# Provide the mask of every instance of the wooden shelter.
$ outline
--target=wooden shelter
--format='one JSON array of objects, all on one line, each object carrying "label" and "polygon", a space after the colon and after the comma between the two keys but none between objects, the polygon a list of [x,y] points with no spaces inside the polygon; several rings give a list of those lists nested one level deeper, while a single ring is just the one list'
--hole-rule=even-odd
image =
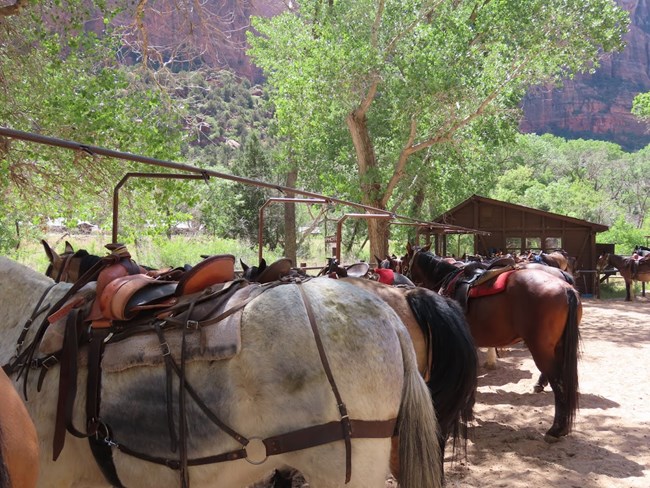
[{"label": "wooden shelter", "polygon": [[[436,222],[476,229],[486,233],[474,235],[474,253],[486,256],[502,251],[506,253],[517,254],[530,251],[537,252],[541,250],[549,252],[555,249],[563,249],[577,260],[576,267],[580,274],[577,285],[583,293],[593,293],[595,277],[595,266],[599,255],[596,246],[596,234],[608,230],[607,226],[523,206],[474,195],[437,218]],[[442,255],[446,255],[446,239],[436,238],[436,251]]]}]

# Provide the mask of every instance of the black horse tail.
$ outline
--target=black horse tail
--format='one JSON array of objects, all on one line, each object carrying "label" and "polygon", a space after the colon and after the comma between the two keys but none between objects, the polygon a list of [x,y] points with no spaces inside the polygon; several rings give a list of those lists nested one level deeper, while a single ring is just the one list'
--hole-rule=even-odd
[{"label": "black horse tail", "polygon": [[567,419],[569,430],[572,428],[579,405],[578,361],[580,353],[579,310],[581,306],[579,298],[579,293],[573,288],[567,288],[566,292],[568,303],[568,315],[562,338],[563,350],[563,365],[561,377],[561,381],[565,403],[567,410]]},{"label": "black horse tail", "polygon": [[2,431],[0,428],[0,488],[11,488],[11,481],[9,477],[8,468],[5,462],[3,451],[3,438]]},{"label": "black horse tail", "polygon": [[430,391],[438,419],[441,437],[440,442],[443,449],[447,439],[451,436],[453,440],[453,451],[456,455],[459,440],[463,438],[463,447],[466,447],[469,421],[473,420],[473,410],[477,385],[477,368],[478,360],[475,346],[462,310],[454,301],[427,289],[418,287],[407,292],[406,297],[410,307],[426,339],[427,349],[431,354],[431,369],[427,385]]}]

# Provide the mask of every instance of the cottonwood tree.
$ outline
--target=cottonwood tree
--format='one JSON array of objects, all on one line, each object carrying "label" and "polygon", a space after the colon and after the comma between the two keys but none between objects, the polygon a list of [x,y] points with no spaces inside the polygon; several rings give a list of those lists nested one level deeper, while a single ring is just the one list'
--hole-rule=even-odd
[{"label": "cottonwood tree", "polygon": [[[294,146],[294,154],[304,156],[299,167],[307,169],[307,177],[317,175],[323,180],[345,179],[364,204],[394,211],[408,204],[404,194],[432,184],[434,178],[477,172],[471,153],[484,151],[518,122],[520,97],[531,85],[557,82],[578,73],[595,69],[602,54],[620,49],[628,21],[627,14],[611,0],[445,0],[425,1],[353,0],[345,2],[306,0],[296,9],[270,19],[254,18],[252,23],[258,35],[249,35],[250,54],[267,75],[281,131]],[[387,222],[369,220],[370,256],[387,254]]]}]

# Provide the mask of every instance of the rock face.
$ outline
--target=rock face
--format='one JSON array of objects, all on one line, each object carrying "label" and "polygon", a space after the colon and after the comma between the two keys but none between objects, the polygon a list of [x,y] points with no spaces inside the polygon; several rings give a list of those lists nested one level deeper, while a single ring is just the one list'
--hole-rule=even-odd
[{"label": "rock face", "polygon": [[[650,144],[650,135],[647,124],[638,121],[630,112],[633,99],[638,93],[650,91],[650,0],[616,0],[620,5],[630,12],[631,23],[625,50],[602,60],[601,66],[594,75],[585,75],[566,81],[562,89],[533,87],[523,102],[524,117],[520,125],[521,132],[549,133],[568,138],[582,138],[613,141],[628,150],[635,150]],[[245,51],[245,33],[249,28],[251,15],[274,16],[292,6],[292,0],[209,0],[199,3],[200,11],[178,11],[172,0],[163,0],[169,3],[168,8],[159,8],[153,14],[150,10],[144,18],[147,44],[163,55],[162,63],[172,56],[179,58],[173,47],[182,42],[193,47],[193,52],[201,55],[186,64],[203,63],[216,67],[227,67],[255,83],[263,83],[262,72],[252,64]],[[133,43],[125,49],[127,59],[141,59],[142,40],[133,24],[134,12],[129,12],[115,22],[133,33]],[[96,24],[85,27],[102,32],[101,18]],[[216,29],[205,26],[216,25]]]},{"label": "rock face", "polygon": [[618,4],[630,12],[630,31],[626,36],[626,47],[623,52],[611,55],[602,60],[600,68],[592,75],[577,76],[574,80],[566,81],[562,89],[544,88],[532,88],[523,103],[524,117],[520,125],[521,131],[541,134],[549,133],[568,138],[580,138],[612,141],[629,150],[639,149],[650,143],[650,135],[647,124],[640,122],[630,112],[634,98],[638,93],[650,91],[650,0],[617,0]]}]

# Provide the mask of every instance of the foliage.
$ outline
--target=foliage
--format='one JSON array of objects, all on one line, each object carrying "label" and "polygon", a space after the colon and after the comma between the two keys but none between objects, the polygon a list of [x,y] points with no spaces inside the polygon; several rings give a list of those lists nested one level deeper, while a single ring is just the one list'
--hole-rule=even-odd
[{"label": "foliage", "polygon": [[[0,106],[0,120],[9,127],[96,146],[103,146],[168,160],[178,154],[182,136],[179,111],[149,75],[145,72],[118,64],[115,59],[116,43],[109,31],[101,40],[91,32],[74,31],[77,15],[82,9],[68,16],[55,7],[43,5],[43,10],[34,10],[31,15],[19,15],[0,23],[0,82],[2,86],[2,102]],[[126,171],[141,170],[137,165],[52,147],[15,141],[4,141],[0,151],[3,199],[19,215],[6,215],[2,225],[7,229],[16,219],[41,224],[48,218],[62,217],[71,220],[88,220],[102,224],[109,221],[111,190]],[[125,214],[142,212],[143,207],[154,208],[150,200],[126,208]],[[50,24],[41,20],[58,14],[68,22]],[[68,29],[57,29],[65,24]]]},{"label": "foliage", "polygon": [[[203,221],[211,232],[218,236],[243,240],[256,244],[260,224],[259,213],[260,209],[271,196],[277,196],[277,192],[258,186],[228,182],[213,186],[203,203],[202,208]],[[233,168],[235,175],[250,179],[258,180],[272,183],[273,168],[270,160],[262,149],[257,135],[253,133],[247,139],[243,150]],[[273,251],[278,245],[282,237],[282,221],[278,206],[268,206],[265,210],[262,232],[263,243],[267,244]]]},{"label": "foliage", "polygon": [[645,237],[648,233],[634,227],[623,218],[620,218],[612,225],[608,231],[598,234],[596,240],[600,243],[615,243],[615,253],[621,255],[631,255],[636,245],[645,245]]},{"label": "foliage", "polygon": [[493,198],[536,208],[547,211],[603,224],[610,225],[620,217],[635,223],[639,229],[643,224],[643,217],[648,211],[650,180],[643,173],[649,163],[645,151],[633,154],[623,152],[619,146],[608,142],[577,140],[568,141],[554,136],[519,135],[516,143],[503,150],[504,172],[488,195]]},{"label": "foliage", "polygon": [[632,113],[643,120],[650,121],[650,93],[640,93],[633,99]]},{"label": "foliage", "polygon": [[403,191],[414,185],[429,188],[440,180],[440,190],[457,175],[480,174],[480,164],[474,164],[471,155],[490,153],[489,149],[513,135],[518,115],[517,104],[525,90],[532,84],[554,81],[595,68],[602,53],[622,48],[622,37],[627,25],[627,14],[610,0],[458,1],[376,1],[330,2],[327,6],[318,0],[301,1],[300,12],[289,12],[269,19],[255,18],[252,25],[260,35],[249,35],[254,61],[266,71],[281,134],[290,140],[302,171],[301,176],[313,184],[313,174],[330,188],[344,188],[365,203],[396,211],[408,204]]}]

